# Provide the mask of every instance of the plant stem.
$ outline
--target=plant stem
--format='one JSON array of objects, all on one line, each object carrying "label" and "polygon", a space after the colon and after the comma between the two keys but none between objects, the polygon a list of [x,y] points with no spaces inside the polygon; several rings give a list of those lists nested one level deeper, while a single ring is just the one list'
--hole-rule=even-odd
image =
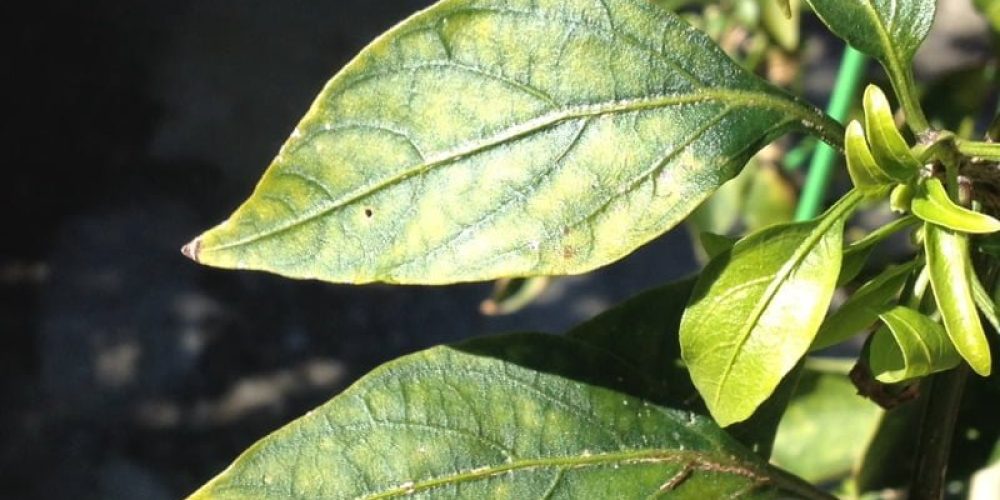
[{"label": "plant stem", "polygon": [[968,366],[964,363],[957,368],[935,375],[928,379],[927,405],[922,422],[917,451],[917,462],[911,482],[909,499],[914,500],[939,500],[944,497],[945,479],[957,417],[968,372]]},{"label": "plant stem", "polygon": [[959,152],[966,156],[981,158],[986,160],[995,161],[1000,161],[1000,143],[955,140]]},{"label": "plant stem", "polygon": [[907,124],[913,133],[919,137],[931,128],[928,122],[917,97],[916,88],[912,70],[908,68],[900,68],[893,66],[885,66],[890,76],[894,91],[904,112]]},{"label": "plant stem", "polygon": [[[807,180],[794,217],[799,221],[811,219],[819,214],[829,184],[836,155],[835,150],[827,144],[819,143],[810,164]],[[852,103],[858,94],[867,64],[867,58],[860,52],[848,46],[845,49],[834,90],[827,108],[827,114],[841,122],[846,119]]]}]

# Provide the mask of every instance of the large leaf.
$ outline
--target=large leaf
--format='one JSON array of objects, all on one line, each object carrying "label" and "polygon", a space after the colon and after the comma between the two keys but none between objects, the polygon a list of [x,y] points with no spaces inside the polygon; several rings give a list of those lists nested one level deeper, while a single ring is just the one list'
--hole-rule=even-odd
[{"label": "large leaf", "polygon": [[795,395],[779,427],[774,449],[773,462],[813,483],[830,481],[848,475],[861,457],[868,437],[873,436],[882,411],[877,405],[857,394],[857,389],[846,375],[808,370],[804,374]]},{"label": "large leaf", "polygon": [[444,0],[410,18],[375,41],[326,85],[247,201],[228,220],[186,246],[184,253],[205,264],[222,267],[265,270],[292,277],[344,282],[444,283],[517,276],[579,273],[612,262],[678,223],[716,188],[735,175],[757,149],[792,127],[805,128],[837,143],[843,132],[835,122],[737,66],[714,44],[675,15],[644,0],[574,0],[555,2],[528,0]]},{"label": "large leaf", "polygon": [[928,223],[925,226],[924,243],[933,292],[947,332],[956,349],[975,371],[981,375],[989,375],[991,368],[991,356],[989,344],[982,327],[972,293],[969,270],[968,236]]},{"label": "large leaf", "polygon": [[861,195],[854,191],[822,217],[810,222],[772,226],[753,234],[736,244],[732,251],[716,258],[707,266],[693,293],[690,304],[682,319],[680,335],[683,358],[689,367],[693,381],[714,417],[723,426],[744,420],[772,393],[781,380],[807,351],[824,317],[836,283],[841,263],[844,219],[851,213]]},{"label": "large leaf", "polygon": [[230,467],[195,494],[193,498],[381,498],[410,495],[457,498],[642,498],[670,493],[680,498],[768,497],[821,494],[761,463],[707,418],[659,406],[640,397],[646,392],[642,374],[629,361],[579,339],[533,334],[520,334],[473,341],[452,347],[438,347],[381,366],[333,400],[254,445]]}]

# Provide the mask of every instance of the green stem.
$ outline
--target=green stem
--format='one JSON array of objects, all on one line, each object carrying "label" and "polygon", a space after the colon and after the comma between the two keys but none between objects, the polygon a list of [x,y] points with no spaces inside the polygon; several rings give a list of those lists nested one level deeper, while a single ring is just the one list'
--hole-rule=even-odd
[{"label": "green stem", "polygon": [[957,417],[969,368],[963,363],[960,367],[928,378],[925,384],[930,386],[927,395],[927,406],[924,415],[918,444],[916,465],[911,482],[909,499],[914,500],[939,500],[944,497],[945,479]]},{"label": "green stem", "polygon": [[966,156],[979,158],[991,161],[1000,161],[1000,143],[970,141],[956,140],[957,148],[962,154]]},{"label": "green stem", "polygon": [[[829,144],[821,143],[817,148],[810,164],[807,180],[794,217],[797,221],[808,220],[819,214],[830,180],[837,153]],[[836,83],[827,110],[828,115],[842,123],[847,117],[852,103],[858,95],[867,64],[867,58],[861,52],[846,46]]]},{"label": "green stem", "polygon": [[916,136],[919,137],[930,129],[926,116],[924,114],[917,95],[915,82],[912,71],[913,70],[901,68],[887,67],[887,72],[889,73],[893,88],[906,117],[907,124]]}]

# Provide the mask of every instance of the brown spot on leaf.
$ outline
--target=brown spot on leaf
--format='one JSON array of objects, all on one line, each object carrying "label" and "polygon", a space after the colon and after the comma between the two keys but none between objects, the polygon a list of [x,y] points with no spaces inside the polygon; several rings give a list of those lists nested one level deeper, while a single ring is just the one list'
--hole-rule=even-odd
[{"label": "brown spot on leaf", "polygon": [[568,259],[569,259],[573,258],[576,254],[576,252],[574,248],[569,246],[567,246],[563,248],[563,258]]},{"label": "brown spot on leaf", "polygon": [[200,236],[182,247],[181,252],[183,255],[196,262],[199,262],[199,256],[202,242]]},{"label": "brown spot on leaf", "polygon": [[374,211],[370,208],[365,208],[364,211],[364,213],[367,218],[371,218],[374,214]]}]

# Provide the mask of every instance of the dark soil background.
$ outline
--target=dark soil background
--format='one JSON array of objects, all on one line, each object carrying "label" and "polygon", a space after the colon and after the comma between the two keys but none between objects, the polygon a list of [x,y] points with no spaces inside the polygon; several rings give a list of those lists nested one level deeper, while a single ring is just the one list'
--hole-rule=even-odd
[{"label": "dark soil background", "polygon": [[[369,40],[428,1],[184,0],[149,2],[56,0],[6,7],[9,66],[3,95],[5,162],[0,212],[6,225],[0,253],[0,498],[140,498],[154,500],[182,497],[215,474],[251,443],[328,399],[379,363],[434,344],[512,330],[560,331],[645,288],[687,274],[696,266],[684,231],[674,231],[620,263],[590,275],[557,280],[538,303],[511,317],[482,317],[477,304],[490,292],[490,284],[439,287],[338,286],[200,267],[180,256],[180,245],[222,219],[246,197],[275,152],[326,80]],[[831,83],[829,63],[810,78],[810,92],[822,96]],[[969,49],[945,40],[943,47],[951,65]],[[950,32],[982,38],[982,25],[960,24]],[[819,61],[836,61],[836,50],[824,54],[821,43]]]}]

